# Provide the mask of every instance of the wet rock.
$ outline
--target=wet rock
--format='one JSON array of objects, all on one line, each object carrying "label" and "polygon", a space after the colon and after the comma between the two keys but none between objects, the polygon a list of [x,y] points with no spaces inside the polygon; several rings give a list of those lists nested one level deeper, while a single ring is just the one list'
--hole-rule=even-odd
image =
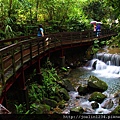
[{"label": "wet rock", "polygon": [[112,108],[114,104],[112,100],[113,99],[106,99],[108,100],[104,100],[104,101],[101,105],[102,108],[108,109]]},{"label": "wet rock", "polygon": [[80,107],[75,107],[70,109],[70,114],[81,114],[85,111],[84,110],[83,108],[79,106]]},{"label": "wet rock", "polygon": [[110,114],[120,114],[120,105],[116,107]]},{"label": "wet rock", "polygon": [[63,79],[63,81],[58,81],[58,84],[64,88],[69,92],[70,91],[75,91],[75,89],[71,83],[70,80],[66,79]]},{"label": "wet rock", "polygon": [[71,83],[70,80],[66,79],[63,80],[64,84],[64,85],[67,91],[75,91],[75,89]]},{"label": "wet rock", "polygon": [[77,94],[76,99],[80,99],[81,97],[82,96],[78,95]]},{"label": "wet rock", "polygon": [[92,109],[94,109],[99,108],[99,104],[97,102],[93,102],[92,104],[91,102]]},{"label": "wet rock", "polygon": [[102,92],[106,91],[108,87],[108,85],[103,81],[94,76],[91,75],[89,78],[88,82],[88,86],[90,90],[92,90]]},{"label": "wet rock", "polygon": [[84,108],[84,112],[92,113],[91,112],[93,113],[94,112],[93,108],[89,107],[84,107],[83,110]]},{"label": "wet rock", "polygon": [[93,64],[93,66],[92,66],[94,70],[96,69],[97,59]]},{"label": "wet rock", "polygon": [[80,94],[84,95],[88,93],[88,89],[87,85],[83,85],[81,84],[78,88],[77,90],[80,95],[82,95]]},{"label": "wet rock", "polygon": [[120,91],[119,91],[115,93],[114,92],[114,97],[120,97]]},{"label": "wet rock", "polygon": [[120,97],[119,99],[119,106],[120,104]]},{"label": "wet rock", "polygon": [[55,100],[47,99],[49,98],[44,98],[43,101],[43,103],[48,105],[54,108],[57,106],[57,102]]},{"label": "wet rock", "polygon": [[103,101],[107,96],[103,94],[100,92],[94,92],[90,95],[89,100],[90,101],[95,101],[99,103],[102,103]]}]

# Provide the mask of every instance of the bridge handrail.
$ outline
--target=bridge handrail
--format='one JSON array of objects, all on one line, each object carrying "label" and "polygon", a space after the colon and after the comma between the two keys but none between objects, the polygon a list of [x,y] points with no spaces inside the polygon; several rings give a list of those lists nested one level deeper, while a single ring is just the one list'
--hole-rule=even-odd
[{"label": "bridge handrail", "polygon": [[[32,34],[28,36],[20,36],[21,37],[9,38],[9,39],[0,40],[0,45],[3,45],[4,48],[4,47],[17,42],[19,42],[24,40],[31,39],[33,38],[36,37],[36,34]],[[112,30],[109,30],[109,29],[102,29],[102,32],[104,34],[108,33],[108,32],[114,32]],[[64,33],[74,33],[74,32],[60,32],[60,33],[53,33],[51,35],[54,35],[55,34],[56,35],[56,34],[64,34]],[[93,32],[93,30],[81,31],[81,33],[91,32],[90,31]],[[75,33],[80,33],[80,32],[75,32]],[[5,44],[6,44],[6,45]],[[1,47],[2,47],[2,46]]]},{"label": "bridge handrail", "polygon": [[[36,36],[30,36],[34,38],[26,37],[16,38],[12,39],[13,41],[18,40],[18,42],[14,43],[11,44],[1,49],[0,50],[0,87],[1,88],[3,89],[8,79],[16,74],[16,73],[23,65],[29,61],[31,61],[36,57],[40,56],[43,53],[49,50],[57,47],[60,46],[72,44],[76,44],[84,42],[87,42],[95,39],[93,38],[96,38],[96,34],[91,30],[87,30],[89,31],[75,32],[63,32],[54,34],[46,35],[42,38],[34,37]],[[103,37],[109,35],[115,35],[114,31],[108,30],[104,29],[106,30],[102,30],[102,35]],[[10,38],[9,40],[5,40],[5,42],[10,42]],[[49,39],[49,41],[46,40]],[[28,38],[30,39],[25,39]],[[3,40],[2,42],[4,42]]]}]

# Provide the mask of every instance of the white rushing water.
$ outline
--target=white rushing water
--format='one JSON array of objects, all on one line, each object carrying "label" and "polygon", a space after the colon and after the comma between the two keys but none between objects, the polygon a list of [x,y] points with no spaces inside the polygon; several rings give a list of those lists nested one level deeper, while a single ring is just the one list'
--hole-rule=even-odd
[{"label": "white rushing water", "polygon": [[108,61],[108,64],[106,64],[100,60],[96,59],[94,59],[90,61],[86,64],[88,65],[84,67],[85,69],[92,70],[93,69],[93,65],[95,65],[95,69],[91,72],[97,73],[95,74],[98,74],[98,76],[109,78],[111,78],[120,77],[120,66],[115,66],[110,64],[110,61]]}]

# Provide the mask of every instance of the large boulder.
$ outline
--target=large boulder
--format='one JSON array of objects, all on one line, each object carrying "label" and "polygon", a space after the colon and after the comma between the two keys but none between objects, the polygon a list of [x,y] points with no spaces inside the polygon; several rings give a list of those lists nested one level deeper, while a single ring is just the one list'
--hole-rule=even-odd
[{"label": "large boulder", "polygon": [[102,92],[106,91],[108,89],[108,85],[103,81],[94,76],[90,76],[88,80],[88,86],[90,90],[92,90]]},{"label": "large boulder", "polygon": [[105,98],[106,98],[108,97],[100,92],[94,92],[90,95],[89,100],[90,101],[95,101],[99,103],[102,103]]}]

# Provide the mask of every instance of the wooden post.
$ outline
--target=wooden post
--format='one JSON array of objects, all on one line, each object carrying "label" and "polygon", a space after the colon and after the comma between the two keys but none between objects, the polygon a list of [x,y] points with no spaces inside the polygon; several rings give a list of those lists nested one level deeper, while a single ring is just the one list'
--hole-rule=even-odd
[{"label": "wooden post", "polygon": [[65,61],[64,50],[62,48],[61,54],[61,58],[60,56],[61,62],[61,66],[65,66]]},{"label": "wooden post", "polygon": [[2,82],[2,88],[4,86],[5,82],[4,69],[3,62],[2,53],[0,53],[0,73],[1,77],[0,75]]},{"label": "wooden post", "polygon": [[40,58],[38,58],[36,66],[36,69],[37,73],[40,73]]},{"label": "wooden post", "polygon": [[7,109],[8,108],[7,103],[7,101],[6,90],[4,89],[3,93],[2,93],[4,97],[3,102],[2,101],[3,107],[4,105]]},{"label": "wooden post", "polygon": [[23,67],[21,70],[21,74],[20,78],[18,82],[19,87],[20,87],[19,91],[21,103],[24,103],[25,101],[26,105],[26,110],[30,109],[29,108],[29,103],[28,94],[28,90],[26,84],[28,83],[25,83],[25,77]]},{"label": "wooden post", "polygon": [[61,59],[61,66],[63,66],[64,68],[65,64],[65,56],[62,56]]},{"label": "wooden post", "polygon": [[13,72],[14,76],[16,72],[15,66],[16,68],[15,64],[15,60],[14,51],[14,47],[12,50],[12,54],[11,52],[12,56],[12,60]]},{"label": "wooden post", "polygon": [[21,59],[21,67],[23,67],[23,47],[22,43],[20,47]]},{"label": "wooden post", "polygon": [[30,42],[30,60],[32,60],[32,42]]}]

